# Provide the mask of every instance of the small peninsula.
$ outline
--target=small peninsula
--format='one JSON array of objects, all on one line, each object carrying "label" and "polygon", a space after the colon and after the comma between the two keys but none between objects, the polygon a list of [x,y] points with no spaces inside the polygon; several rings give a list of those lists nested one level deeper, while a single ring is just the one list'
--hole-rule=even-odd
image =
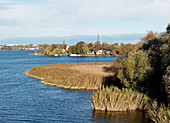
[{"label": "small peninsula", "polygon": [[55,86],[68,89],[79,89],[92,90],[96,90],[103,87],[104,85],[109,84],[106,82],[113,82],[109,80],[112,80],[114,77],[115,73],[108,69],[114,68],[116,69],[120,68],[121,64],[116,64],[115,66],[114,62],[110,63],[73,63],[67,64],[69,63],[61,64],[57,64],[42,66],[35,67],[31,70],[26,73],[28,76],[42,80],[42,84],[43,83],[46,85]]}]

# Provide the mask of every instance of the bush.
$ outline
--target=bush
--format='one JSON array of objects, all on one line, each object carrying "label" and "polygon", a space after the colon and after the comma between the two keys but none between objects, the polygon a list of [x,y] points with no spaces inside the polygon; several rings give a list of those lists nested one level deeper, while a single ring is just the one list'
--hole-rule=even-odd
[{"label": "bush", "polygon": [[170,82],[170,64],[167,68],[166,73],[163,77],[163,83],[165,87],[165,91],[167,95],[166,94],[167,98],[167,101],[170,102],[170,92],[169,88]]},{"label": "bush", "polygon": [[152,71],[153,71],[149,61],[148,54],[145,52],[141,50],[140,51],[132,53],[132,52],[128,54],[128,58],[125,61],[125,67],[123,67],[123,68],[119,70],[118,75],[118,77],[121,81],[126,87],[131,88],[136,90],[140,90],[142,86],[146,87],[148,83],[148,79],[149,77],[152,73]]}]

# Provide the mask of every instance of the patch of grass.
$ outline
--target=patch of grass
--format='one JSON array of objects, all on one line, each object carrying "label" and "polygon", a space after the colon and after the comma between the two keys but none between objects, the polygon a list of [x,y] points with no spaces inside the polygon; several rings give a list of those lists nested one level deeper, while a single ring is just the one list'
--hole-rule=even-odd
[{"label": "patch of grass", "polygon": [[112,86],[109,88],[107,87],[97,91],[92,95],[92,105],[95,110],[112,111],[122,111],[135,110],[139,109],[140,110],[145,110],[149,108],[149,104],[150,98],[143,94],[136,91],[131,91],[133,90],[129,89],[122,88],[122,90],[117,88],[117,87]]}]

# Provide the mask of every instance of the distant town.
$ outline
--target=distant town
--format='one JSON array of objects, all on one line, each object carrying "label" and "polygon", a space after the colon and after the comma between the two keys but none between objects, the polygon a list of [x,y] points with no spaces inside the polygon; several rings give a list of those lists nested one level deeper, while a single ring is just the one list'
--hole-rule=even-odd
[{"label": "distant town", "polygon": [[0,45],[0,50],[40,50],[41,45],[39,44],[11,44],[7,45]]},{"label": "distant town", "polygon": [[[130,51],[134,51],[140,47],[141,45],[140,41],[138,44],[125,44],[121,43],[120,45],[117,43],[110,44],[104,43],[101,44],[100,41],[99,35],[98,33],[96,42],[92,43],[88,43],[88,44],[83,41],[78,42],[76,43],[78,44],[69,46],[68,43],[67,45],[64,39],[63,44],[16,44],[4,45],[0,45],[0,50],[35,50],[36,52],[30,54],[40,55],[51,56],[113,56],[128,55],[126,54]],[[37,52],[36,50],[42,50]]]}]

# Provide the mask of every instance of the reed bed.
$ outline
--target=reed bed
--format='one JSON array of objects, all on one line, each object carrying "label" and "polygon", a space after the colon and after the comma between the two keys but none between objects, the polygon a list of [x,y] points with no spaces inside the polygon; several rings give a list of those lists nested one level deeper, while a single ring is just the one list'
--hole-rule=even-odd
[{"label": "reed bed", "polygon": [[97,91],[93,93],[92,98],[92,105],[94,109],[94,110],[111,111],[122,111],[135,110],[139,109],[140,110],[146,110],[148,109],[150,105],[149,104],[150,98],[147,96],[143,94],[136,91],[132,91],[131,89],[126,89],[124,88],[121,90],[116,87],[112,86],[109,88],[107,87]]},{"label": "reed bed", "polygon": [[37,78],[41,78],[42,82],[47,85],[56,86],[65,88],[78,89],[99,89],[102,85],[104,79],[102,78],[109,76],[113,76],[114,74],[114,72],[106,71],[104,69],[105,67],[109,67],[113,65],[115,63],[73,63],[69,64],[67,63],[65,64],[57,64],[42,66],[35,67],[31,70],[27,72],[27,75],[31,77]]},{"label": "reed bed", "polygon": [[158,108],[157,102],[156,104],[156,100],[152,105],[151,103],[151,107],[148,111],[148,115],[150,119],[156,123],[170,123],[170,104],[167,108],[164,104],[161,104]]}]

